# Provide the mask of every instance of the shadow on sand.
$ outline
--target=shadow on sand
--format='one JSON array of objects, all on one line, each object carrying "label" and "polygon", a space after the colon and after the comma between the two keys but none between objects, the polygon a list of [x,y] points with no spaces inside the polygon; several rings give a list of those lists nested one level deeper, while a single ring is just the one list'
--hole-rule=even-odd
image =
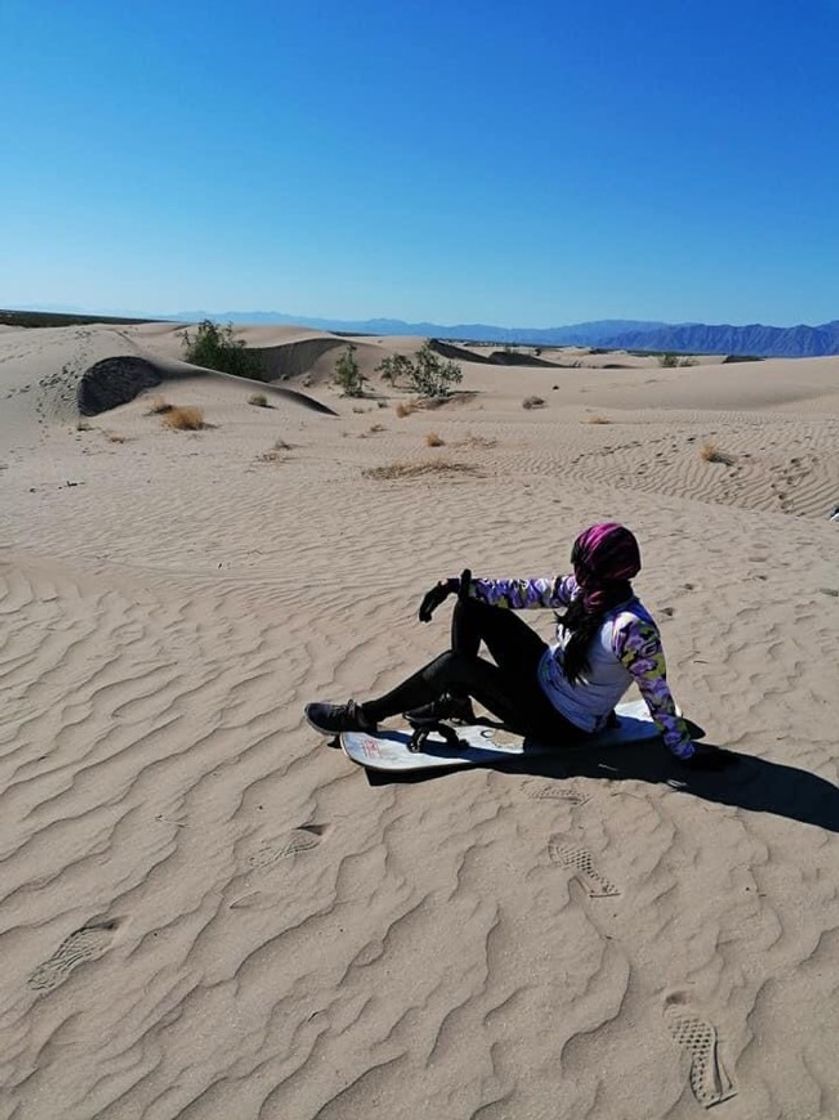
[{"label": "shadow on sand", "polygon": [[[725,751],[729,764],[724,770],[712,772],[692,771],[681,765],[661,747],[647,743],[591,752],[590,748],[567,748],[550,755],[536,755],[511,762],[507,760],[483,767],[512,774],[524,774],[556,779],[575,777],[607,778],[614,781],[633,780],[668,785],[674,789],[709,801],[759,812],[767,812],[839,833],[839,788],[831,782],[805,770],[748,755]],[[366,771],[370,785],[429,781],[468,767],[459,767],[393,774],[377,771]]]}]

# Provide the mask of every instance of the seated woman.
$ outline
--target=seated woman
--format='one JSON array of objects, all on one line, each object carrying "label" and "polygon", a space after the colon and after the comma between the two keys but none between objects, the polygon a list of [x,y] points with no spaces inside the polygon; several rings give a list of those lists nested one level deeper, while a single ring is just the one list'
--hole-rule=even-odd
[{"label": "seated woman", "polygon": [[[613,710],[632,682],[636,682],[667,747],[679,760],[695,767],[718,767],[725,752],[696,747],[669,691],[662,640],[655,622],[633,592],[630,581],[641,568],[639,545],[631,531],[615,522],[591,526],[576,539],[571,556],[573,575],[535,579],[473,579],[470,572],[439,582],[423,599],[418,616],[426,623],[446,597],[457,592],[458,598],[453,614],[451,648],[381,698],[344,704],[310,703],[305,709],[310,726],[327,736],[354,730],[376,731],[379,722],[402,713],[421,719],[474,721],[471,699],[478,701],[513,731],[552,743],[579,746],[609,723]],[[548,646],[514,611],[558,607],[556,641]],[[478,656],[482,640],[495,664]]]}]

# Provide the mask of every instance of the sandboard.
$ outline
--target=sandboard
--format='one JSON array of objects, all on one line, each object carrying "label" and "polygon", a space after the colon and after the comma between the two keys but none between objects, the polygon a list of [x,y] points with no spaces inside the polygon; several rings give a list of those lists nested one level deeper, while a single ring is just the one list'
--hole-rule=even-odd
[{"label": "sandboard", "polygon": [[[368,769],[398,772],[436,768],[484,764],[548,753],[566,748],[524,739],[520,736],[500,728],[476,725],[455,728],[463,745],[451,748],[439,734],[430,734],[421,752],[411,752],[408,747],[412,733],[410,729],[387,730],[374,735],[363,732],[345,732],[340,737],[341,748],[352,761]],[[660,734],[643,699],[617,706],[618,724],[586,740],[579,748],[587,750],[640,742],[656,738]],[[701,729],[690,725],[695,738],[702,738]]]}]

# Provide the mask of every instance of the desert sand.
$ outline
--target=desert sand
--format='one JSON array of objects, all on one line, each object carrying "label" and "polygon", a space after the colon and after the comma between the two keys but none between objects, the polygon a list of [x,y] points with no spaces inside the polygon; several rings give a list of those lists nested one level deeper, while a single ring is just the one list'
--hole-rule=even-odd
[{"label": "desert sand", "polygon": [[[0,670],[3,686],[0,761],[0,1113],[6,1120],[392,1120],[691,1120],[717,1099],[720,1120],[819,1120],[839,1117],[839,819],[836,661],[839,654],[839,527],[825,518],[839,498],[839,358],[659,369],[657,363],[549,353],[550,368],[466,360],[461,394],[441,408],[396,415],[407,394],[379,383],[373,369],[384,354],[415,350],[418,339],[354,338],[370,395],[343,400],[329,382],[343,339],[304,329],[253,328],[242,335],[268,356],[268,409],[247,403],[255,385],[184,365],[176,325],[110,325],[0,331]],[[675,698],[715,743],[741,755],[726,774],[685,774],[656,743],[598,757],[577,750],[512,773],[477,768],[411,783],[374,782],[305,725],[305,701],[371,697],[447,646],[447,609],[423,627],[414,614],[424,589],[467,565],[487,577],[566,572],[572,539],[588,522],[615,518],[637,531],[645,562],[635,586],[662,626]],[[123,356],[147,361],[161,384],[79,423],[78,380],[95,361]],[[155,397],[204,410],[205,431],[169,431],[149,409]],[[531,613],[527,620],[549,636],[551,612]]]}]

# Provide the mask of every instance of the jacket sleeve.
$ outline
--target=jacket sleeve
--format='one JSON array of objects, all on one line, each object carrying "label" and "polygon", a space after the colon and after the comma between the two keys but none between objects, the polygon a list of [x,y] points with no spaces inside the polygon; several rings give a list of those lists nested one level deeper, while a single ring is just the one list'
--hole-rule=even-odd
[{"label": "jacket sleeve", "polygon": [[485,579],[473,578],[469,588],[469,596],[487,604],[516,610],[567,607],[576,589],[576,582],[573,576],[523,579]]},{"label": "jacket sleeve", "polygon": [[665,657],[658,628],[652,623],[636,617],[622,626],[616,627],[613,639],[614,651],[624,666],[633,676],[668,749],[679,758],[688,759],[694,754],[695,748],[684,720],[679,716],[667,682]]}]

